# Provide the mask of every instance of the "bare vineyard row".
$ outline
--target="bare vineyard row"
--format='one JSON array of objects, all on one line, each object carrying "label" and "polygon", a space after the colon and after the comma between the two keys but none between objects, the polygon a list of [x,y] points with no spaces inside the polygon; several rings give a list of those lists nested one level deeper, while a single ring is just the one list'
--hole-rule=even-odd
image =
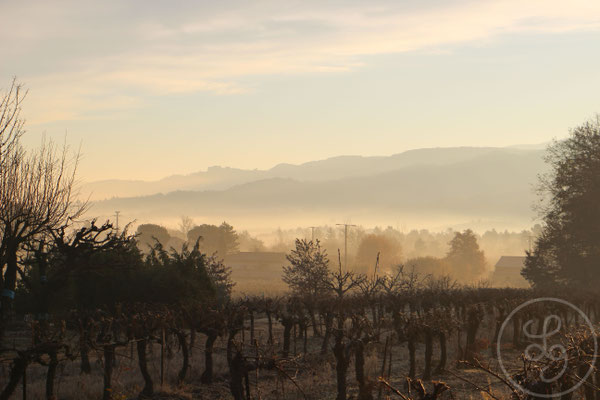
[{"label": "bare vineyard row", "polygon": [[[478,341],[489,341],[493,352],[501,325],[511,310],[528,299],[545,295],[531,290],[476,288],[411,288],[401,281],[356,279],[351,274],[339,272],[332,281],[330,292],[321,296],[247,297],[222,304],[171,307],[148,303],[121,305],[114,309],[98,309],[92,312],[74,312],[64,318],[39,319],[30,323],[31,333],[28,344],[2,349],[2,362],[10,365],[10,375],[0,394],[0,400],[9,399],[21,381],[24,386],[27,367],[36,363],[46,367],[46,398],[55,399],[54,383],[59,363],[68,360],[79,360],[82,375],[91,373],[90,352],[100,352],[104,364],[102,399],[111,399],[114,360],[119,348],[135,350],[139,372],[145,381],[140,398],[152,396],[157,386],[148,370],[147,351],[154,342],[161,346],[161,361],[166,344],[175,343],[182,360],[177,377],[178,383],[184,383],[188,374],[191,349],[195,347],[198,333],[205,334],[204,352],[205,362],[201,383],[209,385],[213,380],[213,354],[215,342],[221,337],[225,339],[230,391],[235,400],[254,398],[249,377],[261,370],[272,370],[302,393],[306,390],[296,383],[292,375],[309,351],[307,340],[320,340],[320,352],[315,357],[335,357],[337,400],[347,400],[349,369],[353,358],[359,400],[381,398],[382,390],[404,399],[434,399],[451,389],[444,382],[429,383],[433,375],[443,374],[449,362],[447,352],[449,338],[454,334],[458,341],[457,362],[486,370],[507,385],[516,400],[529,398],[516,387],[480,362]],[[569,372],[564,379],[543,389],[550,393],[558,390],[593,361],[592,338],[584,333],[577,333],[578,315],[557,308],[564,325],[572,327],[569,351]],[[403,389],[393,388],[388,381],[391,341],[408,349],[409,358],[408,385]],[[600,302],[597,297],[585,294],[564,293],[562,297],[567,298],[595,321],[600,313]],[[378,380],[369,379],[364,372],[365,350],[375,344],[381,349],[383,362]],[[530,311],[528,315],[513,319],[511,341],[515,348],[523,347],[522,323],[534,320],[539,331],[544,323],[535,319],[548,310]],[[524,387],[539,390],[544,383],[531,374],[538,368],[562,368],[561,364],[539,366],[532,363],[524,364],[523,370],[513,377]],[[597,399],[596,385],[600,385],[600,374],[592,374],[583,387],[586,399]],[[267,319],[267,340],[259,340],[255,328],[257,318]],[[424,368],[421,376],[416,376],[417,344],[424,346]],[[481,337],[480,327],[484,318],[495,323],[494,336]],[[301,357],[291,356],[291,345],[301,337]],[[282,338],[274,338],[274,324],[280,324],[283,329]],[[438,365],[432,365],[434,349],[439,349]]]}]

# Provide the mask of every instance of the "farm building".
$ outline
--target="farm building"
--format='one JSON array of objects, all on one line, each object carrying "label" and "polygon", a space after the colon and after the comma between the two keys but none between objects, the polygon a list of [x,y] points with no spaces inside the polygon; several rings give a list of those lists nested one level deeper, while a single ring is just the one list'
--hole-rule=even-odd
[{"label": "farm building", "polygon": [[283,293],[288,287],[282,282],[282,267],[288,264],[285,253],[275,252],[239,252],[233,254],[227,255],[224,260],[225,265],[231,268],[232,278],[237,284],[234,288],[234,292],[241,293],[262,293],[266,292],[271,293]]},{"label": "farm building", "polygon": [[509,287],[526,288],[530,287],[529,283],[522,277],[521,272],[523,268],[526,257],[522,256],[501,256],[496,265],[491,279],[493,287]]},{"label": "farm building", "polygon": [[236,253],[230,254],[225,257],[225,264],[235,270],[242,269],[251,269],[256,268],[263,269],[270,269],[275,268],[279,271],[282,266],[286,264],[286,254],[277,252],[240,252]]}]

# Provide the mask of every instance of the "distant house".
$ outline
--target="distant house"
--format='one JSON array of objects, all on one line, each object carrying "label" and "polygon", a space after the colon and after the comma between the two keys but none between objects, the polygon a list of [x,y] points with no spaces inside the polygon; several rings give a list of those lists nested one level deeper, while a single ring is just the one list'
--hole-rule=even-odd
[{"label": "distant house", "polygon": [[522,256],[501,256],[495,266],[495,269],[491,279],[493,287],[506,287],[527,288],[531,286],[526,279],[522,277],[521,270],[523,269],[526,257]]},{"label": "distant house", "polygon": [[230,267],[234,270],[245,269],[251,270],[257,268],[262,270],[277,269],[279,272],[284,264],[285,266],[287,262],[285,253],[273,252],[238,252],[226,256],[224,261],[226,265]]},{"label": "distant house", "polygon": [[287,289],[287,285],[282,281],[282,267],[289,264],[286,258],[286,254],[277,252],[241,252],[227,255],[224,260],[225,265],[231,268],[232,273],[231,278],[237,284],[234,288],[234,292],[249,294],[263,294],[267,293],[274,294],[282,293]]}]

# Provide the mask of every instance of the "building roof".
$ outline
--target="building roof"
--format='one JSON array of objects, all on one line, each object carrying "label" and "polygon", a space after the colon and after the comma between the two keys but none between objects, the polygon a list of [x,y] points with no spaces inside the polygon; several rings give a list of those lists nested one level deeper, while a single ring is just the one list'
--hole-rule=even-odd
[{"label": "building roof", "polygon": [[495,266],[497,268],[506,268],[523,269],[526,258],[525,256],[501,256]]}]

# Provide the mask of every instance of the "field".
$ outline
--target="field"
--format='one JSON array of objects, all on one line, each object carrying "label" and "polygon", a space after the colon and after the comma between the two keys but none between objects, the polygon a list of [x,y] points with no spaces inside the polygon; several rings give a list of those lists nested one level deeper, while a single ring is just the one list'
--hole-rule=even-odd
[{"label": "field", "polygon": [[[319,352],[322,339],[311,337],[308,341],[308,354],[303,354],[303,338],[297,338],[293,341],[291,357],[293,366],[288,371],[298,387],[288,378],[281,377],[278,373],[267,370],[259,370],[258,385],[255,374],[249,374],[251,398],[271,399],[334,399],[336,395],[335,384],[335,359],[330,355],[320,357]],[[161,399],[233,399],[229,389],[225,339],[219,339],[215,347],[215,383],[203,386],[199,381],[204,368],[204,335],[197,335],[198,344],[192,350],[189,372],[185,384],[177,385],[177,376],[182,363],[181,355],[174,342],[166,346],[164,366],[164,384],[160,386],[161,344],[154,344],[149,352],[148,363],[158,390],[154,398]],[[67,360],[60,364],[56,380],[56,399],[95,399],[101,397],[103,389],[103,360],[100,353],[92,356],[92,372],[89,376],[80,374],[79,360]],[[472,368],[459,368],[451,362],[447,372],[434,375],[432,379],[444,381],[451,387],[456,399],[483,398],[478,389],[454,376],[460,376],[482,387],[490,386],[495,393],[508,394],[503,384],[483,371]],[[113,398],[118,399],[136,398],[145,384],[138,369],[135,351],[131,345],[118,350],[113,377]],[[392,346],[392,367],[388,364],[386,373],[392,386],[402,389],[409,370],[407,346],[397,344]],[[47,367],[35,363],[27,369],[27,399],[44,399]],[[365,363],[365,373],[371,379],[376,379],[381,368],[382,358],[382,344],[370,347]],[[259,343],[266,340],[267,318],[256,319],[256,333]],[[418,344],[417,353],[421,355],[418,360],[418,376],[422,373],[424,345]],[[449,360],[456,360],[456,339],[449,343]],[[3,362],[0,373],[3,382],[8,380],[9,369],[7,364]],[[349,395],[351,399],[356,396],[357,388],[350,378]],[[23,398],[21,385],[12,396],[16,399]],[[490,348],[481,348],[481,355],[488,360]],[[252,348],[246,331],[247,350],[252,353]],[[278,338],[284,333],[280,328],[274,332]],[[383,389],[383,396],[391,395],[388,390]],[[439,354],[439,347],[435,346],[434,353]],[[282,346],[279,339],[273,346]],[[350,364],[350,371],[354,371],[354,365]],[[511,351],[514,356],[520,353]],[[19,336],[27,333],[20,331]]]},{"label": "field", "polygon": [[[90,343],[90,374],[81,374],[78,332],[50,323],[44,329],[48,332],[62,332],[62,344],[68,344],[69,350],[57,350],[56,374],[53,381],[52,397],[47,394],[47,377],[51,352],[29,345],[40,325],[36,321],[30,326],[22,322],[14,323],[4,341],[14,348],[30,349],[13,355],[13,359],[5,358],[0,366],[0,382],[8,382],[16,361],[28,354],[25,386],[22,378],[10,398],[104,399],[131,399],[138,398],[177,399],[336,399],[339,391],[339,364],[346,361],[346,399],[380,398],[438,399],[509,399],[512,391],[499,369],[493,342],[498,328],[498,317],[506,316],[502,305],[493,308],[478,302],[464,307],[464,314],[456,316],[460,322],[455,328],[447,327],[445,344],[447,361],[442,371],[437,371],[442,349],[438,340],[439,328],[426,333],[435,318],[427,320],[427,312],[416,318],[408,311],[404,311],[406,326],[402,326],[399,312],[376,314],[376,319],[365,318],[360,329],[356,316],[370,309],[366,303],[345,303],[343,328],[331,330],[331,341],[324,352],[322,346],[327,312],[316,317],[320,335],[314,336],[307,313],[302,320],[301,312],[283,299],[246,298],[240,300],[228,310],[223,310],[224,329],[217,337],[212,348],[213,372],[210,385],[204,379],[207,335],[184,329],[166,329],[176,321],[156,326],[153,331],[144,333],[148,343],[145,354],[148,377],[143,378],[136,345],[143,335],[139,333],[128,338],[119,338],[116,321],[112,320],[113,339],[99,340],[100,335]],[[511,374],[522,370],[523,364],[518,358],[526,344],[523,340],[515,349],[512,328],[501,344],[503,358]],[[485,297],[503,305],[507,295],[533,295],[527,291],[486,289],[482,291],[473,289],[468,297],[475,300]],[[416,390],[422,377],[424,388],[431,394],[435,383],[442,382],[450,389],[435,397],[422,397]],[[242,390],[241,397],[236,397],[233,390],[236,360],[242,364],[237,371]],[[113,367],[107,377],[105,350],[111,346],[114,350]],[[569,316],[564,320],[574,333],[581,321]],[[265,312],[268,308],[271,314],[273,343],[269,344],[269,321]],[[469,332],[477,316],[475,339],[471,344]],[[152,394],[141,395],[149,379],[153,385]],[[184,378],[179,375],[185,360],[185,352],[189,358]],[[411,371],[410,344],[414,345],[414,364]],[[573,398],[584,398],[584,384]],[[177,333],[183,333],[186,350],[182,348]],[[465,291],[461,290],[449,296],[465,297]],[[430,360],[430,377],[425,370],[428,356]],[[346,352],[345,359],[336,352],[340,347]],[[154,317],[165,321],[165,315],[159,316],[153,309]],[[333,319],[341,318],[334,308]],[[99,323],[94,333],[103,332]],[[408,376],[412,376],[411,391],[408,384]],[[136,319],[146,311],[137,310]],[[451,315],[456,310],[444,308]],[[474,315],[473,310],[485,311]],[[436,339],[428,343],[428,337]]]}]

